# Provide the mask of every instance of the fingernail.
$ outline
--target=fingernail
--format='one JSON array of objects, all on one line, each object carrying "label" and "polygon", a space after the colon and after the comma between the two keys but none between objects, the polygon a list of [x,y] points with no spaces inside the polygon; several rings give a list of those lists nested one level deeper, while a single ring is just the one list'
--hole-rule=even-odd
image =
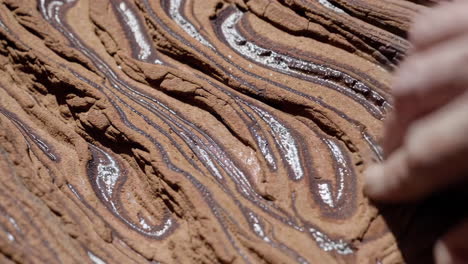
[{"label": "fingernail", "polygon": [[384,183],[382,166],[380,165],[374,165],[370,167],[364,172],[365,185],[364,190],[365,194],[373,198],[378,198],[382,192],[383,191]]}]

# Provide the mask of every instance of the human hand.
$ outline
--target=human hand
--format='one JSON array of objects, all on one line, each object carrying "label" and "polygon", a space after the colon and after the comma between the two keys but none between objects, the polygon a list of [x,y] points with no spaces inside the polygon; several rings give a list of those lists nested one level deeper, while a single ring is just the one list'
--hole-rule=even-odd
[{"label": "human hand", "polygon": [[[468,0],[460,0],[442,4],[420,15],[415,21],[410,33],[410,41],[414,45],[407,58],[396,73],[393,86],[394,104],[394,111],[386,121],[386,125],[383,145],[385,154],[385,161],[381,164],[370,167],[366,172],[366,193],[372,198],[383,201],[395,202],[419,200],[434,192],[460,182],[468,180]],[[468,219],[440,239],[435,248],[435,258],[437,263],[468,263]]]}]

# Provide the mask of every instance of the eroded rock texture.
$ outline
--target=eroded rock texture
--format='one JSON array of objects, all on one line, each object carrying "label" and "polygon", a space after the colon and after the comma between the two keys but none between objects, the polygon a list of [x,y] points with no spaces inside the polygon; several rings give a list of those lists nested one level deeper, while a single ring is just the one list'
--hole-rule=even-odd
[{"label": "eroded rock texture", "polygon": [[378,142],[383,119],[391,108],[389,89],[390,72],[402,58],[409,45],[405,39],[410,19],[425,7],[415,2],[400,0],[278,0],[0,0],[0,263],[391,263],[400,263],[402,258],[394,238],[376,209],[363,194],[361,173],[371,160],[381,158]]}]

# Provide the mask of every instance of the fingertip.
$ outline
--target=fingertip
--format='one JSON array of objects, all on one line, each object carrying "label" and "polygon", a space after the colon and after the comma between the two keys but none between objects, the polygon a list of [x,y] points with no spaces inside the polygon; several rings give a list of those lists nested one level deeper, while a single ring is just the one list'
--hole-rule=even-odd
[{"label": "fingertip", "polygon": [[434,262],[437,264],[461,264],[468,263],[468,257],[465,252],[455,252],[451,249],[449,245],[442,240],[440,241],[439,241],[435,244],[433,253],[434,255]]},{"label": "fingertip", "polygon": [[364,193],[371,198],[375,199],[379,199],[385,196],[386,192],[385,183],[385,179],[383,171],[383,166],[381,165],[373,165],[367,169],[364,173],[365,184],[364,187]]},{"label": "fingertip", "polygon": [[447,233],[443,238],[436,242],[433,250],[434,260],[436,264],[455,264],[468,263],[468,246],[466,242],[466,238],[468,234],[468,220],[465,220],[460,224]]},{"label": "fingertip", "polygon": [[436,264],[446,264],[453,263],[452,258],[450,252],[447,247],[443,241],[439,241],[435,244],[433,254],[434,252],[434,260]]},{"label": "fingertip", "polygon": [[407,102],[418,94],[421,89],[425,89],[424,85],[424,76],[428,74],[428,68],[426,64],[427,57],[417,53],[407,57],[404,62],[400,65],[394,76],[393,83],[391,87],[392,91],[392,94],[395,98],[395,103]]}]

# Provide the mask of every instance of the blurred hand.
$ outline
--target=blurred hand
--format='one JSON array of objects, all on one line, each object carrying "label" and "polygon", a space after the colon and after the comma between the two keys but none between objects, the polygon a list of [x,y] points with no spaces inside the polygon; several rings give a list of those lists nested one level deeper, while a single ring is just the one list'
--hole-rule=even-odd
[{"label": "blurred hand", "polygon": [[[459,0],[440,5],[420,15],[415,21],[410,33],[410,41],[414,45],[406,60],[401,65],[395,76],[393,88],[394,102],[394,112],[387,118],[383,145],[386,159],[382,164],[371,166],[366,172],[366,193],[372,198],[383,201],[394,202],[419,200],[434,192],[463,181],[468,181],[468,0]],[[468,219],[439,240],[435,249],[435,258],[438,264],[455,263],[468,263]]]}]

